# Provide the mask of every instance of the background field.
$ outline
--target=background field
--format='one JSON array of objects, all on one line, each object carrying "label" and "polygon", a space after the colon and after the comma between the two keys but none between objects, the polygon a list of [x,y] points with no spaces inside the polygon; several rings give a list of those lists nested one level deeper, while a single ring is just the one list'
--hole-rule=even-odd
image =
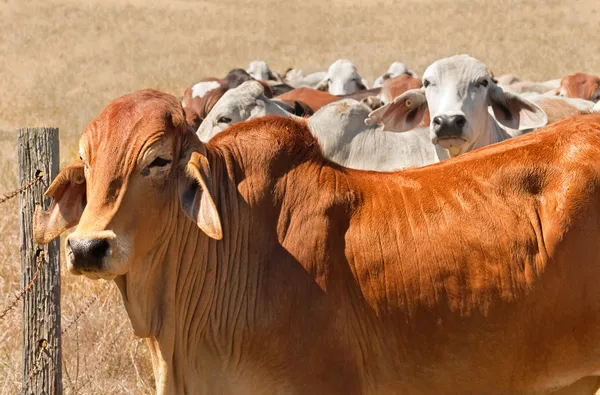
[{"label": "background field", "polygon": [[[74,0],[0,0],[0,195],[17,187],[16,128],[20,126],[60,126],[62,164],[73,159],[78,135],[109,101],[127,92],[150,86],[177,95],[201,77],[225,75],[232,67],[245,67],[250,60],[264,59],[276,70],[283,71],[291,65],[307,72],[325,69],[331,62],[343,56],[354,61],[363,77],[371,81],[397,59],[404,62],[421,74],[432,61],[452,54],[468,53],[483,60],[496,74],[511,73],[533,81],[555,78],[578,71],[600,74],[600,43],[597,37],[600,6],[599,0],[561,1],[416,0],[392,1],[360,0],[240,1],[190,1],[94,0],[85,2]],[[64,382],[66,393],[93,394],[118,394],[151,393],[154,387],[146,346],[133,335],[115,286],[65,275],[63,281],[63,327],[72,322],[77,312],[92,295],[99,294],[99,300],[64,337]],[[19,257],[17,204],[15,200],[0,206],[0,310],[5,307],[19,288]],[[0,394],[17,394],[20,389],[20,310],[0,321]]]}]

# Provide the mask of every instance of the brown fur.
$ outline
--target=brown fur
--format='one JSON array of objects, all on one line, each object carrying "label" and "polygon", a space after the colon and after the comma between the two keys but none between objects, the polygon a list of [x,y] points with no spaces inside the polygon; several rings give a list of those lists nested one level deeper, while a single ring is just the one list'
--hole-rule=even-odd
[{"label": "brown fur", "polygon": [[560,91],[565,96],[573,98],[579,98],[587,100],[593,100],[598,101],[598,97],[600,96],[600,77],[582,73],[578,73],[564,77],[561,81]]},{"label": "brown fur", "polygon": [[410,75],[403,74],[396,77],[387,79],[385,80],[381,89],[381,97],[384,102],[391,102],[395,98],[399,96],[403,93],[409,90],[413,89],[417,89],[421,88],[422,84],[421,79],[410,76]]},{"label": "brown fur", "polygon": [[315,112],[323,106],[332,102],[339,100],[339,97],[330,94],[319,90],[308,88],[297,88],[276,97],[276,99],[298,101],[306,104]]}]

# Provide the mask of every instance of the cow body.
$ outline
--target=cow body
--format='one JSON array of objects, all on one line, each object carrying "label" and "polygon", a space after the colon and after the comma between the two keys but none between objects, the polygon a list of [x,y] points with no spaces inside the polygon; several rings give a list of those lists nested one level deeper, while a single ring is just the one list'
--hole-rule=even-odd
[{"label": "cow body", "polygon": [[[48,192],[55,199],[49,214],[37,213],[34,228],[37,242],[47,242],[59,231],[78,225],[67,239],[68,268],[71,272],[116,280],[136,334],[148,339],[159,394],[422,394],[542,394],[600,373],[600,229],[600,116],[590,115],[561,122],[544,130],[425,168],[386,174],[345,169],[324,159],[305,122],[279,118],[264,118],[235,125],[203,145],[186,125],[176,98],[146,89],[113,102],[84,132],[81,143],[82,162],[60,173]],[[74,174],[84,174],[88,204],[80,212],[81,181]]]}]

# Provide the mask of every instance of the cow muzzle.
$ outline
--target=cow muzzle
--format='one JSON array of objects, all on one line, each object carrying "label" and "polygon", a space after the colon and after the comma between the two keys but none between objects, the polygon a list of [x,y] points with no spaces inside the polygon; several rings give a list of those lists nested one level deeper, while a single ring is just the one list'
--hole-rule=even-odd
[{"label": "cow muzzle", "polygon": [[439,115],[433,118],[432,123],[432,130],[437,140],[462,138],[464,128],[467,122],[465,115],[458,115]]},{"label": "cow muzzle", "polygon": [[114,233],[109,231],[105,231],[87,235],[77,235],[75,232],[67,237],[66,248],[68,268],[71,273],[76,274],[83,274],[91,278],[113,278],[118,273],[112,273],[106,269],[113,265],[109,264],[115,259],[119,260],[120,251],[117,247],[116,237]]}]

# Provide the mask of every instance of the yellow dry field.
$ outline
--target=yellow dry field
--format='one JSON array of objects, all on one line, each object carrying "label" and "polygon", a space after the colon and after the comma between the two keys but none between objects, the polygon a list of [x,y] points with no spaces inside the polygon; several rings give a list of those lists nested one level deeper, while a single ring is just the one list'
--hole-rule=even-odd
[{"label": "yellow dry field", "polygon": [[[290,65],[309,72],[325,69],[332,61],[345,56],[355,62],[361,74],[371,81],[385,70],[392,61],[401,60],[420,73],[437,58],[466,52],[482,60],[498,74],[512,73],[526,79],[545,80],[580,71],[600,74],[600,42],[597,37],[600,20],[600,1],[531,0],[415,0],[393,1],[371,0],[296,0],[213,1],[71,0],[1,0],[0,13],[0,195],[17,187],[16,128],[22,126],[56,126],[60,127],[62,165],[73,159],[78,135],[109,101],[129,91],[150,87],[180,95],[186,87],[205,76],[223,76],[233,67],[245,67],[251,59],[265,59],[274,70],[283,71]],[[63,267],[62,325],[72,325],[64,337],[64,385],[66,394],[126,394],[151,393],[153,389],[151,366],[145,344],[134,337],[115,286],[67,275]],[[17,202],[13,200],[0,206],[0,311],[9,304],[20,286]],[[20,315],[19,308],[0,321],[0,394],[15,394],[20,392]],[[74,323],[77,312],[97,294],[99,299]]]}]

